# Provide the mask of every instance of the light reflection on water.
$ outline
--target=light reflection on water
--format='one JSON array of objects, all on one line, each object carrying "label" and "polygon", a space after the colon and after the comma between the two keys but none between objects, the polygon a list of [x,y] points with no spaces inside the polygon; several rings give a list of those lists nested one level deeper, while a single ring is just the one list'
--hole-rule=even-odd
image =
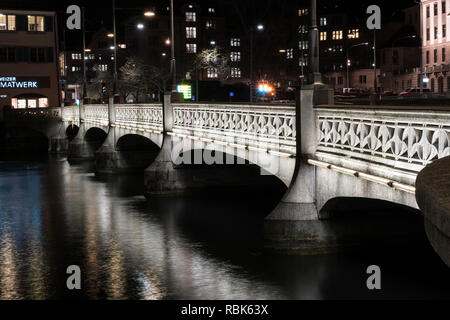
[{"label": "light reflection on water", "polygon": [[[383,258],[392,283],[384,296],[370,294],[365,288],[365,268],[369,260],[362,255],[338,255],[309,257],[269,256],[262,252],[261,214],[277,202],[277,196],[264,195],[268,203],[261,203],[261,195],[250,201],[220,198],[167,199],[147,201],[142,195],[142,177],[118,177],[112,180],[97,179],[83,166],[69,166],[65,161],[51,160],[47,162],[0,162],[0,299],[88,298],[93,299],[288,299],[449,297],[448,287],[437,280],[449,281],[448,274],[433,252],[420,253],[411,263],[431,258],[427,268],[433,268],[436,274],[430,277],[429,270],[420,265],[410,273],[422,270],[416,282],[408,284],[411,274],[402,274],[392,266],[405,259],[401,255],[397,258]],[[71,292],[66,289],[66,268],[70,265],[80,265],[82,272],[82,292]]]}]

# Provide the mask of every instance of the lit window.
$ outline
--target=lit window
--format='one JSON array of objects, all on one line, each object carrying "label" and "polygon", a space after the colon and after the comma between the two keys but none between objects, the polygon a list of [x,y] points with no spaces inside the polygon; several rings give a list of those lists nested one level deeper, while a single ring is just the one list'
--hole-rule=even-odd
[{"label": "lit window", "polygon": [[216,78],[218,78],[218,72],[217,68],[208,68],[207,71],[207,78],[211,79]]},{"label": "lit window", "polygon": [[194,12],[186,12],[186,22],[196,22],[196,13]]},{"label": "lit window", "polygon": [[208,11],[210,13],[215,13],[215,8],[209,8]]},{"label": "lit window", "polygon": [[195,39],[196,37],[196,27],[186,27],[186,38],[191,39]]},{"label": "lit window", "polygon": [[216,29],[216,22],[213,20],[207,20],[206,23],[206,29]]},{"label": "lit window", "polygon": [[28,16],[28,31],[35,32],[43,32],[44,30],[44,17],[42,16]]},{"label": "lit window", "polygon": [[82,58],[82,54],[80,53],[72,53],[72,60],[81,60]]},{"label": "lit window", "polygon": [[287,59],[293,59],[293,49],[287,49],[286,53],[287,57]]},{"label": "lit window", "polygon": [[77,66],[72,66],[72,70],[71,68],[72,72],[77,72],[81,70],[81,67]]},{"label": "lit window", "polygon": [[342,40],[343,38],[343,31],[341,30],[336,30],[334,31],[333,31],[332,35],[332,39],[335,40]]},{"label": "lit window", "polygon": [[28,102],[28,108],[36,108],[37,106],[36,100],[34,99],[29,99]]},{"label": "lit window", "polygon": [[309,11],[308,9],[299,9],[298,12],[298,16],[304,16],[308,15]]},{"label": "lit window", "polygon": [[308,26],[306,25],[299,25],[299,33],[302,34],[307,34],[308,32]]},{"label": "lit window", "polygon": [[48,103],[48,98],[39,98],[39,108],[47,108],[49,106]]},{"label": "lit window", "polygon": [[358,39],[359,37],[359,29],[350,29],[352,30],[348,30],[348,38],[351,39]]},{"label": "lit window", "polygon": [[234,47],[239,47],[240,45],[240,38],[231,38],[231,46]]},{"label": "lit window", "polygon": [[14,15],[8,15],[0,14],[0,30],[16,31],[16,16]]},{"label": "lit window", "polygon": [[299,49],[302,50],[307,50],[308,48],[308,41],[307,41],[301,40],[303,41],[299,41]]},{"label": "lit window", "polygon": [[7,16],[2,14],[0,14],[0,30],[7,30]]},{"label": "lit window", "polygon": [[197,44],[186,44],[186,49],[187,53],[197,53]]},{"label": "lit window", "polygon": [[233,62],[237,62],[241,61],[241,52],[231,52],[230,57],[231,57],[231,61]]},{"label": "lit window", "polygon": [[12,98],[11,101],[11,106],[14,108],[12,109],[17,109],[18,107],[17,102],[17,98]]},{"label": "lit window", "polygon": [[98,70],[104,72],[108,71],[108,65],[104,64],[100,64]]},{"label": "lit window", "polygon": [[326,41],[327,39],[327,32],[320,32],[320,41]]},{"label": "lit window", "polygon": [[304,67],[306,67],[308,65],[308,61],[307,57],[300,57],[299,60],[299,66]]},{"label": "lit window", "polygon": [[320,26],[326,26],[327,24],[327,18],[325,17],[321,17],[320,20]]},{"label": "lit window", "polygon": [[26,99],[18,99],[17,104],[17,108],[20,109],[25,109],[27,105],[27,103]]},{"label": "lit window", "polygon": [[236,78],[241,78],[241,69],[239,68],[231,68],[231,77]]}]

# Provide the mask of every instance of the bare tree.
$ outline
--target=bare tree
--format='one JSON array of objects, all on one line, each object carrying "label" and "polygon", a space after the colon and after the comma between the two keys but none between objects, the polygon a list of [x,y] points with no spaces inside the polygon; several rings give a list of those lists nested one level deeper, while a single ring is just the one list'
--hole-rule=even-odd
[{"label": "bare tree", "polygon": [[231,68],[230,61],[227,54],[223,54],[217,47],[212,49],[205,49],[198,53],[194,62],[194,69],[212,69],[216,70],[219,78],[226,79],[230,78],[231,72]]},{"label": "bare tree", "polygon": [[156,93],[159,100],[161,93],[163,93],[169,79],[169,74],[162,72],[159,68],[145,64],[143,61],[135,57],[129,57],[120,69],[121,73],[121,85],[127,90],[133,92],[137,102],[139,101],[139,96],[143,94],[147,96],[152,93]]}]

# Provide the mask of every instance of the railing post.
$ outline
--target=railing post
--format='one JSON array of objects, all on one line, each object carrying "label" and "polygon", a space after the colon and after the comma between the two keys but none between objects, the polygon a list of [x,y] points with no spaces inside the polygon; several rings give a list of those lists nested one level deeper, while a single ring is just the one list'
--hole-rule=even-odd
[{"label": "railing post", "polygon": [[116,110],[114,102],[114,98],[115,97],[111,96],[108,101],[108,116],[109,126],[111,126],[115,124],[116,120]]},{"label": "railing post", "polygon": [[84,99],[81,99],[79,109],[79,116],[80,126],[83,122],[84,124],[85,116],[85,106]]},{"label": "railing post", "polygon": [[173,129],[174,122],[174,118],[172,100],[172,94],[169,92],[164,94],[163,111],[163,127],[164,133],[171,132]]}]

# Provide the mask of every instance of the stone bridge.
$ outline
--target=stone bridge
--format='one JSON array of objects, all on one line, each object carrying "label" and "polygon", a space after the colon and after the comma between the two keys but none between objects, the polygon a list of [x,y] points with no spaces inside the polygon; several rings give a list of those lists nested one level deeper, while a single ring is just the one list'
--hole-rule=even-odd
[{"label": "stone bridge", "polygon": [[[328,201],[335,198],[350,197],[379,199],[417,208],[415,183],[418,175],[426,166],[436,160],[450,155],[450,115],[445,108],[397,107],[333,106],[333,92],[325,87],[306,87],[298,93],[296,105],[251,105],[208,103],[172,103],[168,94],[162,104],[126,105],[114,105],[111,99],[108,105],[83,105],[79,107],[10,111],[7,116],[7,126],[27,124],[49,136],[52,151],[68,150],[70,158],[95,158],[98,171],[113,172],[124,165],[120,150],[127,136],[142,136],[161,150],[144,173],[147,194],[152,195],[181,192],[195,187],[196,181],[189,172],[179,168],[181,164],[191,161],[195,164],[221,164],[236,161],[244,161],[259,166],[262,174],[273,174],[289,188],[278,207],[265,219],[269,222],[290,221],[318,221],[328,218],[322,209]],[[287,239],[299,231],[285,224],[275,232]],[[310,238],[316,238],[324,232],[324,226],[314,227],[301,231]],[[88,143],[93,131],[103,132],[103,143],[93,147]],[[79,128],[77,136],[69,143],[66,138],[66,131],[71,125]],[[438,229],[438,219],[430,219]],[[194,155],[186,157],[192,150]]]}]

